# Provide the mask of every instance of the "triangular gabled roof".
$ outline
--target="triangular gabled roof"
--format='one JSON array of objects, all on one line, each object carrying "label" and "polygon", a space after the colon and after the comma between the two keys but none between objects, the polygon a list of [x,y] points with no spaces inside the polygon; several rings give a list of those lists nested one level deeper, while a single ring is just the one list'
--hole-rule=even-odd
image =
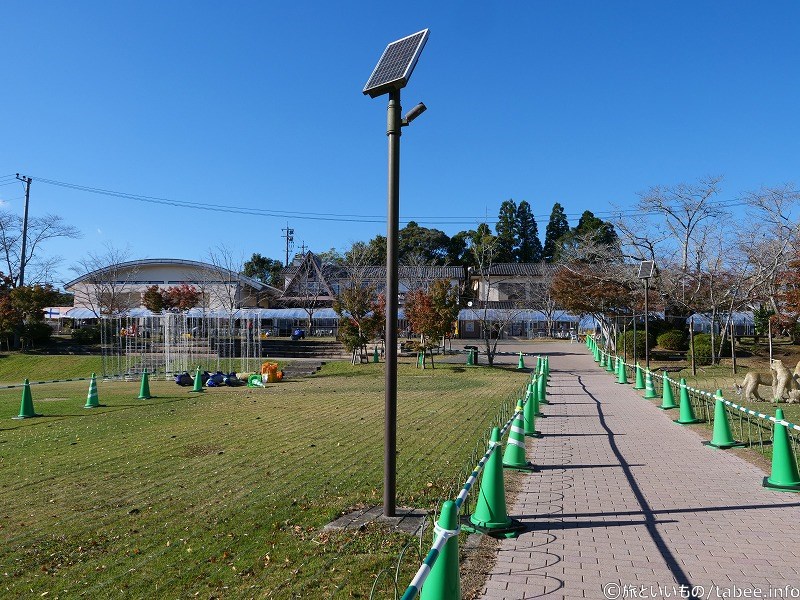
[{"label": "triangular gabled roof", "polygon": [[302,288],[304,282],[311,281],[315,281],[319,282],[320,288],[320,292],[324,291],[325,293],[317,293],[318,297],[333,299],[335,295],[328,280],[330,274],[330,269],[326,269],[319,258],[313,252],[308,251],[305,255],[301,264],[297,267],[290,280],[285,287],[282,298],[297,298],[306,296],[307,294]]}]

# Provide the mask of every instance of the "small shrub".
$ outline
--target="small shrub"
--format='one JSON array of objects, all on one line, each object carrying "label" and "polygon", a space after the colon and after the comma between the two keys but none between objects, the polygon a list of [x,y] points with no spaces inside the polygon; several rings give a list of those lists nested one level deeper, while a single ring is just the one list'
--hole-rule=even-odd
[{"label": "small shrub", "polygon": [[22,335],[25,340],[27,346],[33,346],[35,347],[45,345],[50,339],[54,329],[49,325],[43,322],[31,322],[25,324]]},{"label": "small shrub", "polygon": [[79,344],[95,344],[99,343],[101,338],[99,326],[88,326],[72,330],[72,339]]},{"label": "small shrub", "polygon": [[[710,334],[696,334],[694,337],[694,351],[696,364],[701,365],[710,365],[712,353],[711,348],[711,338]],[[729,340],[726,339],[721,352],[721,357],[729,357],[731,352],[731,346]],[[715,337],[715,351],[719,351],[719,337]]]},{"label": "small shrub", "polygon": [[673,351],[684,351],[688,349],[688,336],[686,332],[676,329],[668,330],[657,337],[657,345],[661,348]]},{"label": "small shrub", "polygon": [[[634,331],[628,331],[617,338],[617,352],[622,353],[625,347],[628,356],[632,356],[634,352]],[[636,352],[637,358],[644,358],[645,354],[645,336],[644,331],[636,331]],[[654,335],[650,332],[647,333],[651,334],[648,336],[649,348],[653,348],[655,341]]]}]

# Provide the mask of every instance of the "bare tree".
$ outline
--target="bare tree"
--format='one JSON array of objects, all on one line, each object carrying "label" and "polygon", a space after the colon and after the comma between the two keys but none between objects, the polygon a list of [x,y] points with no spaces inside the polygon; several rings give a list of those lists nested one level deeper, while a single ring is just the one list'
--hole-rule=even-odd
[{"label": "bare tree", "polygon": [[215,303],[231,313],[241,305],[240,290],[240,273],[244,260],[242,256],[236,256],[231,249],[223,245],[209,249],[207,259],[211,268],[207,276],[214,282],[209,281],[204,292],[208,292]]},{"label": "bare tree", "polygon": [[787,184],[779,187],[765,188],[744,194],[742,199],[747,205],[747,220],[737,228],[737,246],[749,268],[749,275],[746,291],[747,296],[755,300],[760,298],[766,300],[775,313],[779,313],[777,299],[779,288],[777,281],[780,273],[786,270],[789,262],[800,246],[795,212],[800,201],[800,192],[793,185]]},{"label": "bare tree", "polygon": [[[76,227],[66,224],[59,215],[46,215],[39,217],[32,217],[28,219],[25,263],[27,284],[45,283],[51,280],[54,269],[61,259],[53,256],[44,257],[39,254],[42,246],[49,240],[57,238],[65,238],[76,239],[81,237],[81,233]],[[3,263],[5,272],[11,277],[13,287],[18,286],[21,258],[21,244],[23,221],[21,217],[9,212],[0,212],[0,259]]]},{"label": "bare tree", "polygon": [[543,264],[542,275],[537,281],[530,281],[530,297],[531,301],[530,306],[544,317],[546,325],[547,336],[553,337],[555,323],[559,318],[564,316],[566,312],[556,300],[552,293],[552,284],[557,267]]},{"label": "bare tree", "polygon": [[120,314],[141,304],[141,293],[134,288],[137,268],[124,264],[130,261],[130,249],[118,249],[109,243],[102,253],[89,253],[70,268],[77,276],[84,278],[74,286],[75,304],[88,307],[96,316]]},{"label": "bare tree", "polygon": [[492,293],[492,289],[496,290],[502,279],[493,275],[493,268],[497,254],[497,239],[489,233],[481,235],[477,233],[471,244],[475,265],[470,272],[477,276],[476,286],[473,290],[474,301],[469,303],[469,311],[480,324],[482,341],[489,365],[493,366],[499,340],[510,324],[517,319],[522,310],[519,302],[512,301],[507,308],[491,308],[489,304]]}]

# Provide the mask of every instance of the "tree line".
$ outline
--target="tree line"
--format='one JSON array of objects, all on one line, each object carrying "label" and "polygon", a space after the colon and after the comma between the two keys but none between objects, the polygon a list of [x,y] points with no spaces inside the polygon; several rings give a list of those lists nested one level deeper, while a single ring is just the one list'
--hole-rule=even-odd
[{"label": "tree line", "polygon": [[[512,198],[501,203],[494,230],[486,223],[480,223],[473,229],[460,231],[451,236],[438,229],[425,227],[412,220],[399,231],[398,252],[401,263],[437,266],[454,266],[477,267],[477,259],[473,248],[491,238],[495,247],[493,259],[495,263],[533,263],[537,262],[556,263],[589,236],[608,244],[615,244],[618,238],[613,224],[597,217],[590,211],[585,211],[574,227],[570,227],[564,208],[558,201],[553,206],[545,232],[544,243],[540,240],[538,225],[529,203],[524,200],[517,204]],[[358,263],[378,266],[386,264],[386,237],[381,234],[367,241],[355,241],[348,250],[340,251],[334,248],[316,253],[324,263],[339,265]],[[284,266],[280,261],[255,253],[243,265],[243,274],[274,286],[281,287],[281,271]]]}]

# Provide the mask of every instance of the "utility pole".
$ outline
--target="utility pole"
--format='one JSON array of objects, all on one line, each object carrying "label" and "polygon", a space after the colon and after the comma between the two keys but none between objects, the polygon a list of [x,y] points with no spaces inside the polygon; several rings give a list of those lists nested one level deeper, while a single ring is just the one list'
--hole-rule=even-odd
[{"label": "utility pole", "polygon": [[19,270],[18,287],[22,287],[24,284],[24,278],[26,259],[27,230],[28,226],[28,215],[30,188],[32,182],[32,178],[24,176],[20,176],[17,172],[16,178],[25,183],[26,190],[25,195],[25,200],[23,222],[21,246],[20,266]]},{"label": "utility pole", "polygon": [[303,255],[305,255],[306,251],[308,248],[303,241],[300,248],[302,256]]},{"label": "utility pole", "polygon": [[287,226],[280,231],[286,232],[281,236],[285,238],[285,266],[289,267],[289,260],[290,244],[293,244],[294,238],[294,228],[289,228],[288,221]]}]

